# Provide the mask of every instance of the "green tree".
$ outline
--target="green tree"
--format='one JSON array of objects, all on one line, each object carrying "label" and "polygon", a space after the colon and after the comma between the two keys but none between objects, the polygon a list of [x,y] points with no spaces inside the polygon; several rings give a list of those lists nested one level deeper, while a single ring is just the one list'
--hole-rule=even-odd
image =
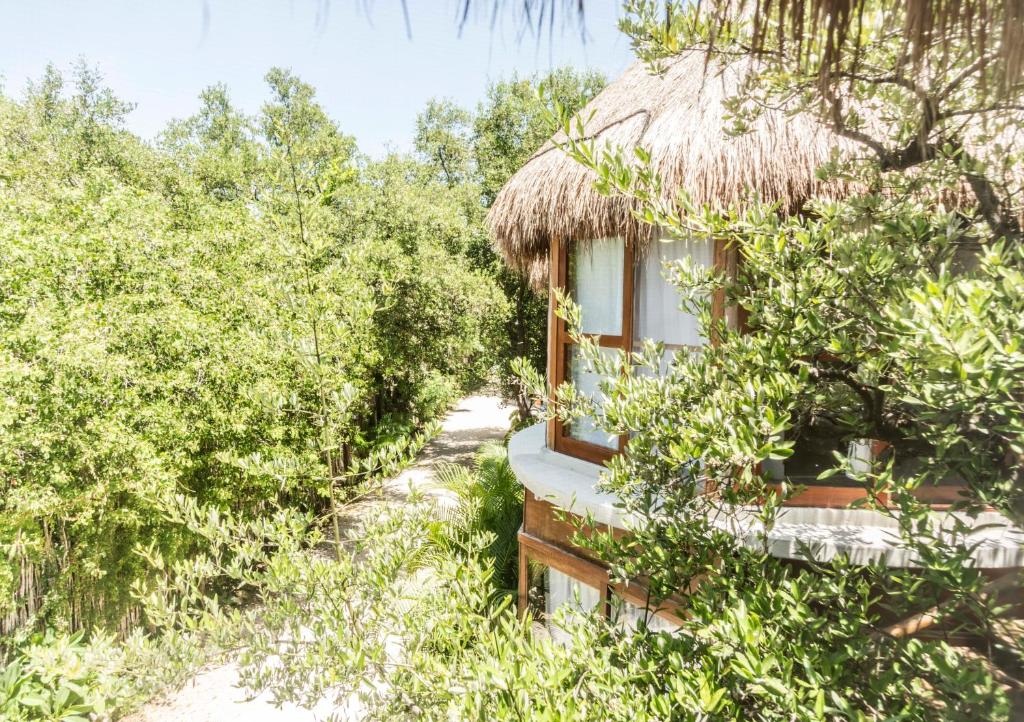
[{"label": "green tree", "polygon": [[432,99],[417,119],[416,154],[461,201],[472,231],[462,236],[466,241],[463,252],[478,270],[495,278],[507,300],[502,333],[495,335],[497,381],[504,396],[517,400],[517,416],[523,423],[532,418],[533,408],[513,369],[516,358],[526,358],[537,371],[544,367],[547,314],[547,297],[530,286],[538,279],[527,279],[507,268],[496,255],[483,225],[484,215],[500,188],[556,130],[555,110],[561,107],[575,113],[605,85],[605,79],[596,72],[580,72],[565,66],[544,75],[500,81],[489,85],[486,99],[471,113],[447,100]]},{"label": "green tree", "polygon": [[[0,97],[0,499],[0,576],[5,642],[39,628],[128,630],[145,622],[132,599],[132,585],[153,575],[135,549],[142,543],[171,563],[201,551],[205,540],[165,518],[167,499],[179,493],[211,509],[227,508],[256,519],[283,505],[319,516],[343,482],[370,481],[395,468],[452,398],[493,366],[491,350],[505,307],[493,282],[464,255],[479,227],[469,221],[462,198],[417,163],[367,164],[317,104],[311,88],[283,70],[270,72],[271,97],[260,118],[249,117],[231,106],[224,87],[205,90],[196,116],[174,123],[154,148],[122,129],[126,106],[103,87],[93,70],[81,69],[71,84],[51,68],[22,100]],[[206,590],[220,600],[232,599],[236,590],[215,581]]]},{"label": "green tree", "polygon": [[366,398],[365,341],[374,310],[365,287],[352,272],[350,250],[335,237],[336,221],[327,202],[329,190],[354,153],[355,141],[342,135],[314,99],[314,90],[287,71],[275,68],[266,75],[272,98],[263,108],[260,124],[268,147],[264,194],[267,241],[276,245],[282,264],[276,278],[281,310],[293,322],[284,327],[280,342],[292,351],[305,393],[295,400],[278,400],[290,415],[306,416],[316,429],[317,454],[324,462],[324,473],[314,481],[330,502],[337,554],[341,555],[336,486],[345,480],[351,465],[351,446],[358,431],[358,409]]},{"label": "green tree", "polygon": [[473,124],[473,156],[480,175],[481,192],[484,205],[489,207],[503,185],[554,133],[557,128],[555,108],[561,108],[570,113],[578,111],[603,88],[607,81],[601,74],[594,71],[581,72],[569,67],[560,67],[547,74],[525,78],[514,77],[489,85],[485,100],[480,103]]},{"label": "green tree", "polygon": [[450,187],[468,179],[470,172],[471,151],[469,134],[471,119],[469,112],[459,107],[449,100],[431,99],[424,110],[417,117],[416,124],[415,147],[418,154],[422,156],[427,163],[436,166],[444,182]]},{"label": "green tree", "polygon": [[199,183],[203,192],[212,198],[230,201],[255,198],[257,194],[257,174],[259,170],[260,150],[255,139],[255,129],[251,120],[241,113],[231,104],[227,88],[223,85],[213,85],[200,93],[200,110],[193,116],[185,120],[171,123],[162,136],[163,145]]},{"label": "green tree", "polygon": [[[39,86],[31,87],[24,103],[2,100],[4,164],[0,211],[3,215],[0,330],[3,340],[0,476],[5,486],[0,517],[0,543],[4,544],[5,610],[20,622],[43,622],[65,627],[129,624],[130,581],[146,571],[132,549],[143,538],[171,555],[188,546],[188,539],[170,533],[156,505],[159,497],[179,487],[204,498],[265,499],[265,494],[252,494],[218,454],[250,442],[246,423],[262,429],[262,415],[240,401],[242,383],[261,349],[237,330],[245,314],[234,294],[241,284],[235,260],[248,241],[225,223],[214,248],[180,225],[164,194],[167,165],[156,153],[120,128],[124,106],[102,87],[92,71],[81,71],[70,93],[51,69]],[[236,485],[237,497],[228,494],[226,481]]]},{"label": "green tree", "polygon": [[467,208],[463,187],[451,188],[429,168],[408,158],[392,157],[366,166],[356,197],[346,200],[346,207],[358,220],[362,243],[361,271],[370,286],[376,306],[373,322],[373,346],[377,355],[374,406],[378,420],[410,410],[430,416],[454,394],[487,378],[494,366],[494,349],[502,342],[500,320],[506,315],[506,304],[489,273],[475,267],[469,251],[480,232],[479,213]]}]

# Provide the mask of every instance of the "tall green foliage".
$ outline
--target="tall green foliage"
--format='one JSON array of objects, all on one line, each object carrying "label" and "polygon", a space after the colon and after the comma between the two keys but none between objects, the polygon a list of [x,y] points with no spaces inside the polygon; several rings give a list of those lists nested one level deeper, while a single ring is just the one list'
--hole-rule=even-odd
[{"label": "tall green foliage", "polygon": [[508,303],[496,349],[497,379],[503,395],[516,401],[518,418],[523,422],[531,418],[532,407],[514,369],[515,359],[524,358],[535,369],[542,372],[545,362],[547,311],[547,296],[530,287],[530,280],[507,268],[497,256],[483,227],[483,216],[500,189],[557,130],[556,111],[577,112],[603,88],[606,78],[595,72],[580,72],[564,66],[544,75],[503,80],[489,86],[486,97],[472,114],[447,100],[432,100],[417,120],[416,151],[446,185],[461,189],[469,215],[476,219],[478,229],[468,250],[476,266],[497,280]]},{"label": "tall green foliage", "polygon": [[[596,171],[602,191],[631,196],[647,221],[680,238],[696,235],[727,241],[743,259],[737,279],[682,263],[668,268],[685,307],[701,317],[705,336],[718,338],[698,354],[679,354],[665,373],[661,347],[607,359],[585,337],[575,339],[604,381],[601,404],[567,385],[559,390],[553,414],[597,416],[608,433],[630,435],[627,452],[612,461],[603,481],[635,523],[628,538],[593,537],[590,546],[609,563],[614,582],[645,577],[658,598],[687,588],[684,623],[675,633],[630,632],[599,618],[561,619],[573,640],[569,647],[546,640],[486,589],[494,573],[482,539],[460,548],[427,584],[399,585],[427,534],[423,518],[390,519],[366,533],[367,566],[353,564],[338,577],[284,551],[273,560],[307,585],[297,590],[267,578],[270,628],[257,633],[264,655],[279,652],[279,639],[300,639],[299,631],[316,624],[316,640],[277,669],[251,658],[248,680],[300,700],[326,678],[367,697],[372,714],[382,719],[849,720],[1018,719],[1022,654],[1019,630],[998,587],[1020,586],[1019,569],[994,586],[970,561],[977,515],[988,505],[1021,522],[1023,257],[1020,245],[1020,145],[1015,133],[1021,89],[995,83],[973,37],[928,45],[922,66],[906,63],[905,13],[923,4],[860,2],[856,34],[783,41],[806,28],[829,27],[814,13],[845,12],[846,5],[787,3],[783,16],[802,19],[773,27],[770,12],[758,44],[769,51],[731,107],[737,133],[766,106],[817,114],[849,135],[868,134],[864,158],[820,170],[844,176],[870,191],[841,202],[809,202],[801,214],[785,216],[753,197],[739,209],[696,208],[684,198],[663,203],[644,152],[602,150],[582,137],[568,141],[566,151]],[[822,476],[844,473],[865,489],[865,506],[896,521],[904,550],[918,561],[912,570],[857,563],[805,547],[806,561],[797,565],[766,553],[759,529],[771,528],[779,509],[762,462],[793,457],[795,436],[814,422],[827,422],[839,440],[874,438],[889,442],[889,455],[865,472],[840,453]],[[644,56],[653,60],[711,41],[727,57],[746,53],[753,43],[743,3],[629,3],[626,27]],[[961,482],[960,517],[937,517],[915,494],[938,482]],[[890,623],[926,609],[945,629],[982,640],[970,650],[954,636],[904,635]],[[717,290],[748,314],[744,332],[712,323],[709,300]],[[840,64],[819,75],[822,48],[851,42]],[[859,112],[834,115],[848,103],[878,113],[872,124]],[[403,658],[389,657],[387,643],[402,638]],[[742,524],[751,534],[732,534],[726,521]],[[238,535],[262,540],[265,532],[248,528]],[[561,312],[573,323],[580,317],[568,303]],[[206,609],[194,581],[190,600]],[[893,503],[883,507],[875,495],[882,490]],[[308,617],[299,606],[317,599]],[[312,578],[329,591],[318,597]],[[783,480],[783,497],[797,488]]]},{"label": "tall green foliage", "polygon": [[357,430],[358,408],[366,377],[364,353],[373,313],[346,244],[338,243],[337,220],[326,201],[337,177],[351,161],[355,142],[342,136],[313,98],[313,89],[285,71],[274,69],[267,76],[273,99],[263,107],[260,123],[269,151],[266,162],[269,173],[260,200],[265,211],[267,241],[276,248],[281,261],[277,278],[275,304],[286,317],[278,343],[295,358],[301,392],[295,397],[278,401],[289,416],[305,417],[314,428],[315,450],[325,469],[312,481],[329,501],[336,543],[340,555],[336,487],[349,471],[352,442]]},{"label": "tall green foliage", "polygon": [[431,99],[426,108],[417,118],[417,130],[415,138],[416,149],[433,165],[437,168],[444,182],[450,186],[469,180],[471,152],[471,141],[469,135],[471,116],[469,112],[455,105],[452,101]]},{"label": "tall green foliage", "polygon": [[167,523],[161,506],[175,492],[257,517],[282,503],[319,513],[328,507],[332,489],[359,480],[384,463],[382,453],[434,418],[460,389],[483,376],[504,304],[491,277],[474,268],[466,249],[477,227],[458,196],[407,160],[368,163],[317,104],[312,88],[283,70],[268,73],[269,100],[257,118],[235,110],[223,86],[204,91],[198,115],[172,124],[155,148],[122,130],[127,106],[105,90],[96,74],[83,67],[70,90],[52,68],[21,100],[0,99],[0,483],[0,542],[3,546],[1,614],[14,613],[18,624],[79,628],[94,624],[132,626],[130,582],[148,573],[133,549],[142,542],[173,559],[203,542]]}]

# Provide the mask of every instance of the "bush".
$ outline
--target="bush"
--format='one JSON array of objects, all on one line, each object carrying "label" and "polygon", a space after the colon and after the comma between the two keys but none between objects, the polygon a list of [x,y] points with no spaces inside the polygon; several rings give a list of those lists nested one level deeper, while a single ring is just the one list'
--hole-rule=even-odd
[{"label": "bush", "polygon": [[321,515],[353,485],[382,470],[373,460],[385,447],[402,446],[443,412],[454,397],[492,368],[493,318],[503,316],[503,299],[494,281],[462,254],[477,222],[463,211],[462,199],[400,158],[369,165],[317,104],[311,88],[282,70],[267,74],[272,96],[257,119],[234,110],[223,88],[207,90],[199,114],[172,126],[155,148],[121,129],[127,107],[102,88],[95,74],[82,68],[70,93],[53,70],[20,101],[0,97],[0,502],[0,614],[30,628],[128,630],[137,623],[130,586],[150,573],[134,551],[139,543],[156,545],[167,558],[187,558],[202,541],[165,520],[161,504],[175,492],[258,517],[283,504]]},{"label": "bush", "polygon": [[81,634],[70,636],[46,632],[14,650],[13,655],[0,675],[0,717],[11,722],[45,721],[80,722],[108,719],[113,711],[134,699],[138,692],[124,673],[124,653],[107,637],[100,637],[86,643]]},{"label": "bush", "polygon": [[479,551],[482,561],[493,569],[493,582],[500,589],[510,592],[515,591],[518,575],[518,547],[517,534],[522,522],[524,495],[524,489],[509,464],[506,447],[498,444],[491,444],[482,448],[476,455],[473,468],[456,465],[444,465],[436,471],[436,485],[454,494],[455,503],[441,508],[442,520],[437,526],[434,537],[437,544],[447,554],[466,554],[477,547],[482,539],[487,540]]}]

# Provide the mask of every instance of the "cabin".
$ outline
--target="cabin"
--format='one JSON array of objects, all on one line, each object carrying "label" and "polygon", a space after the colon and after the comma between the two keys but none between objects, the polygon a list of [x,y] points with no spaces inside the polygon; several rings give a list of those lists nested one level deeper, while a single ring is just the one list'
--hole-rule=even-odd
[{"label": "cabin", "polygon": [[[696,238],[683,241],[658,238],[654,227],[638,222],[627,199],[603,197],[593,189],[594,174],[557,148],[557,135],[520,169],[499,193],[487,219],[505,261],[550,290],[547,375],[552,388],[571,380],[584,394],[597,394],[599,378],[580,360],[563,322],[555,316],[555,289],[563,289],[581,308],[582,331],[594,336],[602,349],[637,349],[645,338],[664,342],[668,364],[673,353],[700,348],[709,341],[701,335],[697,319],[679,310],[678,292],[663,275],[663,262],[689,257],[694,262],[734,273],[737,261],[727,248]],[[743,200],[750,191],[779,205],[781,213],[796,213],[809,198],[838,198],[857,191],[840,183],[820,181],[814,172],[834,156],[864,151],[809,117],[766,112],[745,135],[728,134],[725,100],[739,92],[743,60],[724,66],[707,63],[703,51],[689,51],[666,63],[659,75],[637,62],[582,110],[585,137],[601,147],[645,147],[669,197],[682,188],[698,203],[723,207]],[[608,572],[597,560],[571,543],[572,530],[563,513],[593,518],[605,527],[620,531],[626,526],[615,499],[595,488],[603,463],[624,449],[624,438],[610,437],[585,418],[569,425],[556,420],[537,424],[514,435],[509,442],[509,462],[525,489],[524,521],[519,536],[520,608],[532,607],[542,618],[567,603],[610,610],[613,595],[628,625],[643,616],[650,627],[672,629],[678,622],[670,607],[648,610],[642,583],[610,588]],[[845,553],[856,564],[884,558],[892,566],[913,566],[913,560],[898,544],[894,520],[875,511],[848,508],[864,491],[858,484],[815,478],[839,442],[823,432],[790,459],[767,470],[806,485],[806,490],[790,500],[766,538],[772,555],[800,561],[804,542],[810,544],[819,560]],[[1024,566],[1024,538],[994,511],[978,518],[974,563],[995,573]],[[840,448],[861,464],[871,464],[879,448],[865,441]],[[713,299],[712,315],[735,328],[743,320],[720,299]],[[938,512],[955,497],[955,488],[937,488],[929,500]],[[763,530],[753,521],[734,532],[755,544]]]}]

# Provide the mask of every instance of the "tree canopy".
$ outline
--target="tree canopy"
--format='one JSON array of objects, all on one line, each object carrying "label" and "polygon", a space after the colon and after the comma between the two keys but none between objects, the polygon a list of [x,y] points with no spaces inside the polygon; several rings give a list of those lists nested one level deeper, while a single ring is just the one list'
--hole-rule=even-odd
[{"label": "tree canopy", "polygon": [[135,545],[154,545],[167,554],[187,554],[196,542],[165,522],[159,506],[168,495],[185,492],[204,503],[229,506],[256,515],[282,502],[320,514],[334,494],[361,479],[385,450],[426,425],[462,387],[486,376],[506,302],[496,284],[466,254],[478,222],[446,188],[402,159],[369,163],[317,103],[313,89],[285,70],[268,73],[269,99],[257,118],[238,112],[221,85],[204,91],[197,115],[172,124],[154,149],[123,130],[124,104],[103,88],[97,74],[83,66],[69,89],[52,68],[21,100],[2,99],[2,132],[0,334],[3,339],[0,475],[6,487],[0,506],[0,540],[8,550],[0,576],[7,591],[2,612],[21,622],[69,627],[132,625],[131,580],[146,576]]}]

